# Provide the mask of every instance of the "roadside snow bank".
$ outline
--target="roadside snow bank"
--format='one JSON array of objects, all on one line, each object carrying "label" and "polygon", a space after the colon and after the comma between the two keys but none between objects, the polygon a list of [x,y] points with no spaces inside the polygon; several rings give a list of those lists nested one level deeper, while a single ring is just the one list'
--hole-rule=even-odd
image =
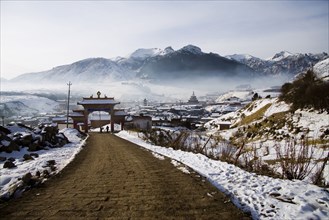
[{"label": "roadside snow bank", "polygon": [[[69,163],[73,160],[75,156],[82,148],[85,143],[85,137],[82,136],[80,132],[74,129],[67,128],[60,131],[62,133],[67,137],[70,142],[62,147],[58,148],[50,148],[47,150],[41,150],[33,152],[39,155],[30,160],[24,160],[23,155],[31,153],[26,146],[19,151],[14,151],[11,153],[1,152],[0,155],[2,157],[11,158],[15,163],[16,167],[8,169],[9,168],[3,168],[5,161],[0,161],[0,198],[5,200],[10,198],[14,193],[18,195],[21,192],[16,192],[19,187],[23,186],[23,182],[22,177],[28,173],[29,173],[33,176],[37,173],[41,173],[41,177],[45,169],[51,176],[59,172]],[[49,161],[55,160],[53,165],[57,168],[54,170],[50,169]],[[46,180],[48,176],[44,176],[44,178],[42,181]]]},{"label": "roadside snow bank", "polygon": [[246,212],[251,212],[254,219],[329,219],[329,192],[326,190],[311,184],[301,181],[293,181],[276,179],[247,172],[239,168],[227,163],[210,159],[203,155],[166,148],[149,144],[137,137],[136,133],[129,133],[126,131],[121,131],[116,135],[159,154],[176,160],[188,166],[205,177],[217,187],[221,191],[230,196],[233,203]]}]

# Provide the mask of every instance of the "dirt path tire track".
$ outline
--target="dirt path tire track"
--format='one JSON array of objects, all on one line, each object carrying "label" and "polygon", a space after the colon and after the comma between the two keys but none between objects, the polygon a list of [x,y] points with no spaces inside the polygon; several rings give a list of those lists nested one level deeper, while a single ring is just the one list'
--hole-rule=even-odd
[{"label": "dirt path tire track", "polygon": [[230,202],[224,202],[229,199],[209,183],[194,173],[190,175],[181,172],[170,163],[170,159],[160,160],[152,156],[152,154],[136,145],[110,134],[100,134],[92,133],[89,138],[85,147],[69,165],[59,174],[52,178],[44,184],[27,192],[20,198],[0,205],[0,219],[7,219],[129,219],[245,219],[247,215],[243,213]]}]

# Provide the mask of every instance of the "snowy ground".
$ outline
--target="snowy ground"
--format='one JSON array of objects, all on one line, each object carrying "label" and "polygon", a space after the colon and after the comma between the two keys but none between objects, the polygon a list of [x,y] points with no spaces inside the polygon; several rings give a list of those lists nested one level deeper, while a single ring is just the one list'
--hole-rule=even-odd
[{"label": "snowy ground", "polygon": [[9,158],[11,157],[15,159],[15,163],[17,167],[9,169],[3,167],[4,161],[0,163],[0,197],[6,198],[10,196],[9,193],[11,189],[22,184],[21,177],[27,173],[31,173],[33,176],[37,171],[41,172],[47,168],[47,161],[51,160],[55,160],[57,169],[54,171],[49,170],[50,174],[55,174],[61,171],[68,163],[72,161],[77,153],[81,150],[83,145],[84,145],[85,141],[80,138],[77,130],[68,128],[70,129],[62,129],[59,133],[64,133],[71,143],[67,144],[60,148],[51,148],[48,150],[41,150],[33,153],[37,153],[39,156],[33,160],[23,161],[23,155],[26,154],[31,153],[27,151],[27,148],[23,148],[19,151],[15,151],[12,153],[8,153],[2,152],[0,155]]},{"label": "snowy ground", "polygon": [[[137,137],[136,133],[129,133],[126,131],[120,131],[117,135],[152,151],[154,156],[162,160],[164,156],[171,158],[176,161],[171,163],[177,166],[177,162],[184,164],[207,178],[211,182],[221,191],[230,196],[232,202],[246,212],[251,212],[254,219],[329,219],[329,191],[306,182],[296,180],[292,181],[286,180],[276,179],[247,172],[239,168],[221,161],[212,160],[203,155],[166,148],[149,144]],[[183,172],[188,173],[188,170],[180,168]]]}]

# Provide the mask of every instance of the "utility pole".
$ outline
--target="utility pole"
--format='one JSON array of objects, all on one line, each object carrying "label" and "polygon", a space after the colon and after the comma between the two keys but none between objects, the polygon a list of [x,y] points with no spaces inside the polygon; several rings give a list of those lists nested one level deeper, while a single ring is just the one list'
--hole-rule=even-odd
[{"label": "utility pole", "polygon": [[68,124],[69,112],[70,96],[70,87],[72,84],[69,80],[69,83],[67,84],[69,87],[68,91],[68,95],[67,110],[67,119],[66,124],[67,126],[66,126],[68,129]]}]

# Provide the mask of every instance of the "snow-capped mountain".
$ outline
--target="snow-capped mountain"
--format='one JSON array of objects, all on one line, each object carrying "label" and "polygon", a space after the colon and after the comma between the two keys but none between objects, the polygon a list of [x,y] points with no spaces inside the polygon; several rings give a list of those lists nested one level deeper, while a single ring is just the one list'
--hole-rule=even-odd
[{"label": "snow-capped mountain", "polygon": [[293,55],[293,54],[287,51],[282,51],[276,54],[272,57],[266,60],[273,61],[279,61],[288,57],[292,55]]},{"label": "snow-capped mountain", "polygon": [[165,55],[174,51],[171,47],[168,47],[163,50],[158,48],[144,49],[139,49],[135,51],[129,55],[125,58],[124,57],[116,58],[114,61],[120,66],[129,70],[137,72],[144,64],[147,60],[148,59],[157,56],[161,56]]},{"label": "snow-capped mountain", "polygon": [[259,73],[263,73],[263,70],[269,67],[270,66],[270,62],[261,59],[248,54],[233,54],[235,55],[230,55],[226,56],[226,58],[237,61],[238,62],[244,64],[248,66],[254,70]]},{"label": "snow-capped mountain", "polygon": [[146,49],[139,49],[130,54],[126,57],[117,57],[113,59],[97,58],[89,58],[66,65],[56,67],[50,70],[34,73],[23,74],[9,81],[12,82],[36,82],[63,83],[68,81],[83,82],[99,82],[118,81],[133,80],[137,78],[144,78],[158,80],[176,81],[178,79],[186,80],[191,78],[228,77],[252,78],[261,75],[287,75],[292,76],[305,71],[311,68],[318,62],[328,58],[328,54],[324,53],[318,54],[293,54],[285,51],[275,54],[272,58],[265,60],[250,55],[242,54],[236,54],[223,57],[214,53],[204,53],[199,47],[192,45],[188,45],[180,49],[176,50],[170,47],[163,49],[156,48]]},{"label": "snow-capped mountain", "polygon": [[188,45],[186,46],[185,46],[177,51],[177,52],[182,53],[193,54],[198,55],[202,55],[203,53],[201,49],[201,48],[198,47],[193,45]]},{"label": "snow-capped mountain", "polygon": [[328,58],[328,54],[324,53],[317,54],[313,54],[309,53],[305,54],[298,53],[294,54],[286,51],[283,51],[276,54],[272,57],[268,59],[262,59],[249,55],[241,54],[237,54],[226,56],[228,58],[244,64],[248,66],[257,72],[261,74],[268,75],[283,75],[287,74],[293,76],[306,71],[311,68],[317,63],[327,58]]},{"label": "snow-capped mountain", "polygon": [[173,79],[177,80],[178,79],[205,78],[210,77],[233,77],[238,76],[249,77],[255,74],[253,70],[245,65],[218,55],[213,53],[205,53],[198,47],[192,45],[188,45],[176,51],[169,50],[171,52],[148,58],[136,75],[143,78],[159,79],[164,80]]},{"label": "snow-capped mountain", "polygon": [[111,60],[103,58],[91,58],[83,60],[67,65],[59,66],[47,71],[40,72],[34,73],[30,73],[21,75],[13,79],[13,81],[18,82],[37,82],[66,82],[70,80],[78,82],[98,82],[106,80],[126,80],[132,78],[132,73],[128,70],[119,65],[115,62]]},{"label": "snow-capped mountain", "polygon": [[129,58],[140,59],[146,59],[150,57],[152,57],[158,55],[162,52],[164,52],[160,49],[158,48],[153,48],[149,49],[139,49],[132,53],[129,57]]}]

